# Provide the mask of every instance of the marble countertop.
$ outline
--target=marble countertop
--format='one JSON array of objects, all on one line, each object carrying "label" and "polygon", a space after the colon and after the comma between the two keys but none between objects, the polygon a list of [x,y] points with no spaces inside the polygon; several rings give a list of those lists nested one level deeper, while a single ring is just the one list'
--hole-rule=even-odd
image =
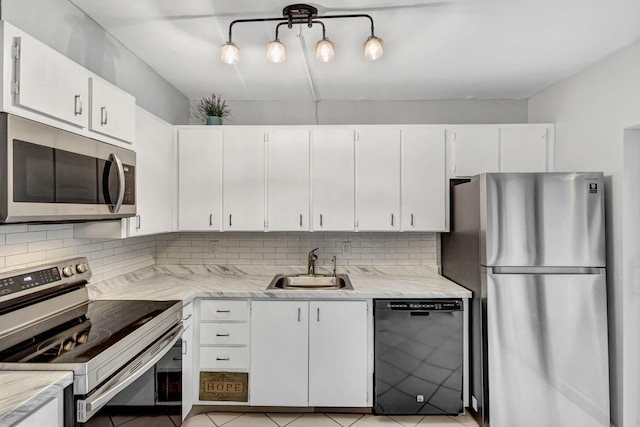
[{"label": "marble countertop", "polygon": [[[256,266],[173,265],[155,265],[112,279],[88,285],[90,299],[115,299],[190,300],[196,297],[225,298],[244,298],[357,299],[390,298],[471,298],[470,291],[439,275],[434,267],[429,266],[413,267],[342,267],[338,269],[338,274],[348,274],[354,290],[265,290],[275,274],[299,274],[304,272],[304,267]],[[330,273],[320,267],[317,272],[322,273]]]},{"label": "marble countertop", "polygon": [[[304,267],[256,266],[170,265],[155,265],[112,279],[87,285],[91,299],[122,299],[177,300],[189,301],[197,297],[226,298],[370,299],[377,298],[471,298],[471,292],[439,275],[435,267],[430,266],[412,267],[389,266],[385,267],[339,267],[338,274],[348,274],[354,289],[345,291],[265,290],[275,274],[304,274]],[[13,424],[32,412],[73,381],[72,372],[48,371],[38,372],[26,371],[0,372],[0,426]],[[330,273],[326,269],[318,268],[317,273]]]},{"label": "marble countertop", "polygon": [[0,426],[8,426],[16,423],[33,412],[73,382],[73,373],[65,371],[0,371]]}]

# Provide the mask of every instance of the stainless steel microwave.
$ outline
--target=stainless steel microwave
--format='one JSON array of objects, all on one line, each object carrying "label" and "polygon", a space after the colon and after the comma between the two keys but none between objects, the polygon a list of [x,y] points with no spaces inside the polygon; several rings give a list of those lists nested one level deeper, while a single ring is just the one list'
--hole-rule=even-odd
[{"label": "stainless steel microwave", "polygon": [[0,176],[4,184],[0,186],[0,223],[72,221],[111,219],[134,216],[136,212],[135,170],[136,160],[135,152],[6,113],[0,113]]}]

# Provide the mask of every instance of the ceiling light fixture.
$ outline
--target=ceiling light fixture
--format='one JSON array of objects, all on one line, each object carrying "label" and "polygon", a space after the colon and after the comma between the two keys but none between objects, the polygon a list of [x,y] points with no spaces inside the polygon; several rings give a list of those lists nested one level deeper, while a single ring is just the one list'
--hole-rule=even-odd
[{"label": "ceiling light fixture", "polygon": [[222,61],[228,64],[238,64],[240,50],[232,41],[232,28],[234,24],[252,22],[281,21],[276,27],[275,39],[267,44],[267,59],[275,63],[284,62],[286,47],[279,41],[278,34],[281,25],[286,25],[290,30],[295,25],[306,25],[310,28],[315,24],[322,25],[322,39],[316,43],[316,58],[322,62],[330,62],[334,56],[334,44],[326,36],[324,23],[320,20],[340,18],[368,18],[371,26],[371,34],[364,43],[364,55],[367,60],[378,60],[383,54],[383,41],[374,35],[374,22],[370,15],[364,14],[354,14],[332,15],[319,17],[317,8],[304,4],[295,4],[284,7],[283,12],[283,17],[271,18],[241,19],[232,21],[229,27],[229,37],[227,42],[220,47]]}]

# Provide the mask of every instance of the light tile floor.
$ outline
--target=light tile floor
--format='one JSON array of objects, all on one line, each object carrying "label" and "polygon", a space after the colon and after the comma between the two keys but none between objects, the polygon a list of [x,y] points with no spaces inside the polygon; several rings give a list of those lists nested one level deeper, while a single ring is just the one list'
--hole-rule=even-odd
[{"label": "light tile floor", "polygon": [[[209,412],[195,415],[188,418],[182,423],[183,427],[309,427],[374,427],[378,426],[431,427],[478,427],[476,421],[467,413],[457,416],[380,416],[356,414],[318,413],[247,413]],[[86,427],[175,427],[180,426],[180,415],[110,416],[105,415],[92,418]]]}]

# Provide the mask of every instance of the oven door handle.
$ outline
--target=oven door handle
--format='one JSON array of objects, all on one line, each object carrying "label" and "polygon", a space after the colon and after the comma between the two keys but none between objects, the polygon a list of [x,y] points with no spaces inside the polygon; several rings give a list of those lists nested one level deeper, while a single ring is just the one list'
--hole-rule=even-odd
[{"label": "oven door handle", "polygon": [[121,373],[114,378],[87,398],[84,402],[86,413],[90,413],[99,409],[103,406],[117,394],[141,376],[161,359],[181,337],[183,330],[181,323],[176,326],[160,340],[151,346],[151,354],[154,356],[148,359],[149,352],[147,351],[126,366]]},{"label": "oven door handle", "polygon": [[110,160],[115,163],[117,168],[118,182],[118,196],[115,204],[110,206],[110,211],[113,213],[118,213],[122,205],[124,200],[125,190],[125,176],[123,164],[119,158],[115,153],[110,153]]}]

